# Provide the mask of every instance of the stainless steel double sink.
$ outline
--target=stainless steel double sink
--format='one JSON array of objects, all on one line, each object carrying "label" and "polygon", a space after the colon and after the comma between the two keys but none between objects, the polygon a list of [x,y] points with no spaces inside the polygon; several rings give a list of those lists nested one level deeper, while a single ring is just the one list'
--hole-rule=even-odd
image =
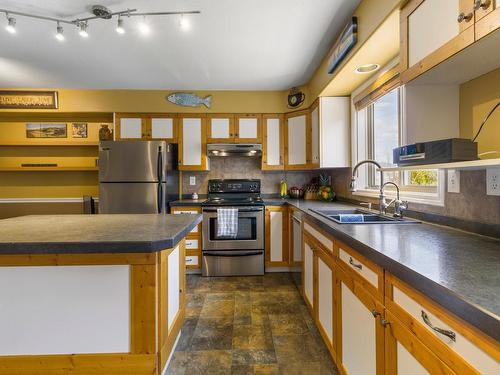
[{"label": "stainless steel double sink", "polygon": [[[420,223],[419,221],[411,219],[403,218],[398,218],[386,215],[371,212],[359,209],[345,209],[341,210],[321,209],[309,209],[313,212],[339,224],[411,224]],[[362,221],[343,221],[350,218],[346,218],[342,215],[362,215]]]}]

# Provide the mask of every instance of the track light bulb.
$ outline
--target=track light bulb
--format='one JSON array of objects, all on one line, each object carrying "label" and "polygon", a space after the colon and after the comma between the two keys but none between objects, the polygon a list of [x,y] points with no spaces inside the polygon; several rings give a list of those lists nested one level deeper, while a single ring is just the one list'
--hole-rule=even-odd
[{"label": "track light bulb", "polygon": [[8,17],[8,24],[5,28],[8,32],[12,34],[16,33],[16,29],[15,27],[16,23],[16,19],[12,17]]},{"label": "track light bulb", "polygon": [[146,22],[146,18],[144,17],[143,21],[139,24],[139,28],[140,32],[144,35],[148,35],[151,31],[149,24]]},{"label": "track light bulb", "polygon": [[118,18],[116,30],[116,32],[120,34],[124,34],[125,32],[125,28],[123,26],[123,19],[119,18]]},{"label": "track light bulb", "polygon": [[63,34],[64,31],[62,26],[58,23],[57,26],[57,31],[55,35],[55,38],[59,41],[64,41],[65,39],[64,35]]},{"label": "track light bulb", "polygon": [[189,30],[191,25],[188,18],[185,17],[184,14],[182,14],[179,21],[179,26],[180,24],[181,29],[186,31]]},{"label": "track light bulb", "polygon": [[86,22],[83,22],[79,24],[79,35],[82,37],[87,38],[89,35],[87,31],[88,25]]}]

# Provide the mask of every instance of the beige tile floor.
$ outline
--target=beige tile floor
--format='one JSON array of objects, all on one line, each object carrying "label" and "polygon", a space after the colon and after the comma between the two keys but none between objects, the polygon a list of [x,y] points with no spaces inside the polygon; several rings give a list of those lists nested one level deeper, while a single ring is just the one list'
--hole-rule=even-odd
[{"label": "beige tile floor", "polygon": [[339,374],[292,279],[291,274],[268,274],[264,276],[244,277],[207,278],[194,275],[187,275],[186,320],[184,324],[179,342],[167,371],[168,375],[255,374],[279,374],[288,375]]}]

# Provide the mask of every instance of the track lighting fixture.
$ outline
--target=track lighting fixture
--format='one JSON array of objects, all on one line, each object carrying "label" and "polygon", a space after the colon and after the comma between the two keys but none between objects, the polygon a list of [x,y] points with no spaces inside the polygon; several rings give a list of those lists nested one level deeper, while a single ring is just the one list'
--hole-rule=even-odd
[{"label": "track lighting fixture", "polygon": [[8,32],[12,34],[16,33],[16,29],[15,27],[16,23],[16,19],[13,17],[9,17],[9,16],[6,12],[6,15],[8,23],[6,27],[5,28]]},{"label": "track lighting fixture", "polygon": [[151,31],[150,24],[146,22],[146,16],[159,16],[180,15],[180,19],[179,23],[181,28],[185,30],[190,28],[189,20],[184,16],[188,14],[200,14],[200,11],[181,11],[167,12],[169,11],[139,13],[136,9],[130,9],[114,12],[103,6],[99,5],[95,5],[91,7],[92,16],[71,20],[21,12],[13,11],[6,9],[0,9],[0,13],[5,13],[8,22],[5,28],[9,33],[16,34],[16,19],[10,15],[13,15],[57,23],[57,30],[55,37],[60,41],[65,40],[64,32],[62,24],[76,26],[81,37],[85,38],[89,36],[88,31],[88,22],[96,20],[108,20],[118,17],[117,23],[116,32],[123,35],[125,32],[123,17],[135,17],[139,16],[144,18],[139,25],[140,32],[145,35],[150,34]]},{"label": "track lighting fixture", "polygon": [[64,41],[65,39],[65,37],[63,33],[64,32],[63,28],[58,21],[57,25],[55,37],[58,41]]},{"label": "track lighting fixture", "polygon": [[79,34],[80,36],[85,38],[89,36],[88,32],[87,31],[88,26],[87,22],[81,22],[79,25]]},{"label": "track lighting fixture", "polygon": [[124,34],[125,32],[125,28],[123,26],[123,19],[120,17],[118,17],[117,25],[116,30],[117,33],[120,34]]}]

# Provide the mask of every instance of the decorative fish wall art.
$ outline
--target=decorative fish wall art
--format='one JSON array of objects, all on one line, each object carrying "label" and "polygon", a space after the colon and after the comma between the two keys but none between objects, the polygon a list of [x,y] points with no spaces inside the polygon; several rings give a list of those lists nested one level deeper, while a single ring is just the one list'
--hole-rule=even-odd
[{"label": "decorative fish wall art", "polygon": [[210,109],[211,106],[212,96],[208,96],[203,98],[195,94],[178,92],[180,93],[172,93],[165,98],[170,102],[177,105],[189,107],[197,107],[203,105]]}]

